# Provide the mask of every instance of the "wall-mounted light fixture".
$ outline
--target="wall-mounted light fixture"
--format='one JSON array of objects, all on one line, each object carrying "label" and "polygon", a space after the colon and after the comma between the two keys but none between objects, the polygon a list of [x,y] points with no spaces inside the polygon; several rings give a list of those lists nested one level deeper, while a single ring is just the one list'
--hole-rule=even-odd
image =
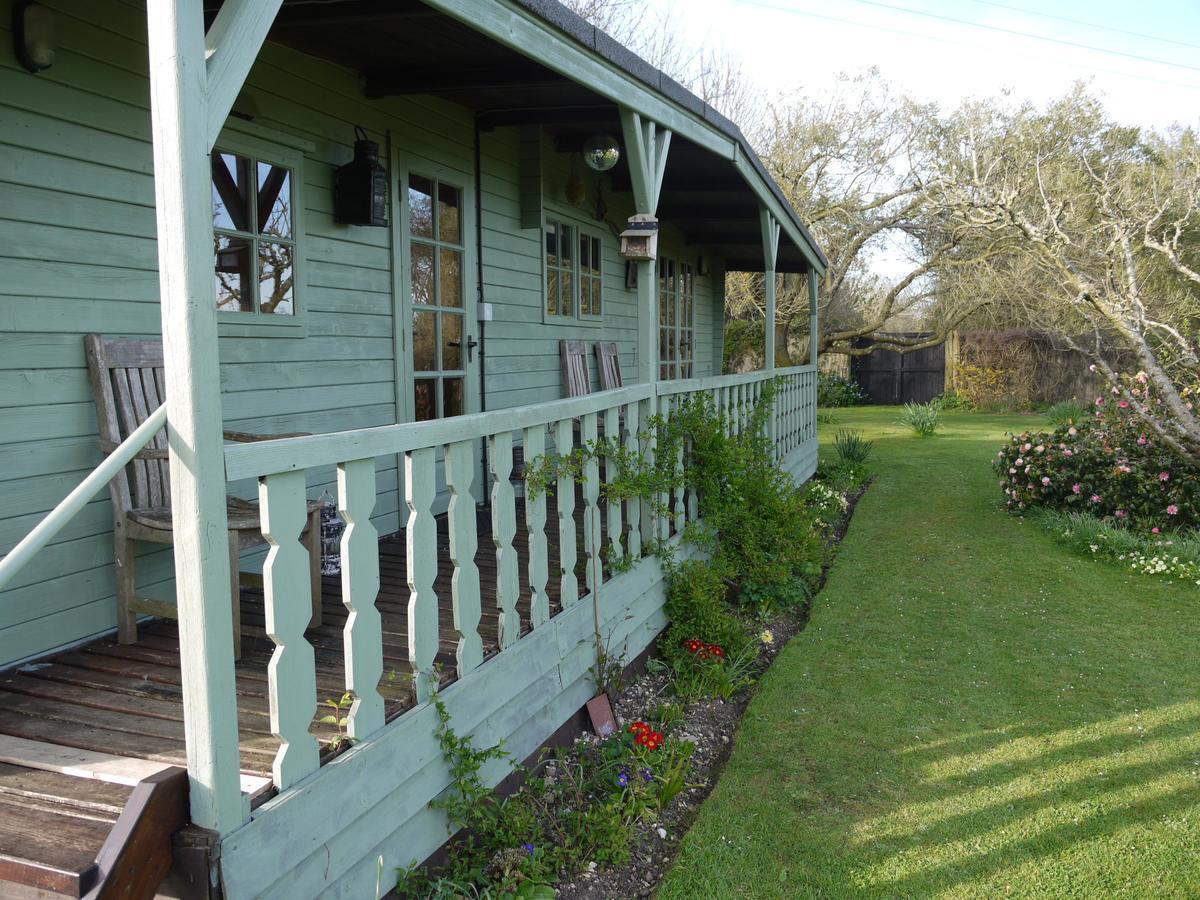
[{"label": "wall-mounted light fixture", "polygon": [[387,170],[379,160],[379,143],[368,139],[365,129],[357,125],[353,160],[337,169],[334,174],[334,221],[340,224],[375,226],[387,226],[388,190],[389,176]]},{"label": "wall-mounted light fixture", "polygon": [[620,159],[620,146],[615,137],[604,133],[599,133],[591,136],[585,142],[583,150],[583,157],[587,166],[597,172],[604,172],[612,169]]},{"label": "wall-mounted light fixture", "polygon": [[47,69],[54,63],[56,56],[56,46],[52,11],[33,0],[18,0],[13,7],[13,30],[14,52],[21,64],[31,72],[36,73]]}]

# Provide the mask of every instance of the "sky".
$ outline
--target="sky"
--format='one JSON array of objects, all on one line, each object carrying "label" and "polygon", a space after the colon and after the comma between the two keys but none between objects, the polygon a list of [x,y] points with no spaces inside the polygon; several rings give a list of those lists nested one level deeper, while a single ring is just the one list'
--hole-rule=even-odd
[{"label": "sky", "polygon": [[1118,121],[1160,129],[1175,123],[1200,126],[1200,0],[818,0],[646,0],[694,45],[722,51],[740,60],[747,75],[771,96],[797,88],[818,96],[829,91],[838,72],[855,74],[875,65],[886,78],[918,97],[951,108],[967,96],[992,96],[1007,88],[1018,98],[1042,102],[1065,93],[1076,80],[1088,80]]}]

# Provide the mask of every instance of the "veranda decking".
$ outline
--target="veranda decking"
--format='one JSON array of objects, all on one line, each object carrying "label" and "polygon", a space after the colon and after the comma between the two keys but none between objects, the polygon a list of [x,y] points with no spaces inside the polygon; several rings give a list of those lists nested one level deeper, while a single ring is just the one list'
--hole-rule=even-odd
[{"label": "veranda decking", "polygon": [[[184,724],[177,622],[160,620],[142,623],[137,644],[125,645],[101,639],[0,675],[0,734],[70,747],[185,766]],[[262,590],[242,590],[243,654],[236,667],[240,754],[243,773],[252,776],[252,803],[257,806],[272,794],[271,766],[280,741],[270,733],[267,667],[274,645],[266,634]],[[376,605],[382,616],[385,675],[380,685],[389,721],[411,707],[415,700],[407,654],[407,607],[409,595],[404,531],[380,540],[381,587]],[[306,632],[316,656],[318,701],[341,698],[345,688],[343,629],[347,618],[340,577],[328,576],[323,579],[323,624]],[[448,550],[447,516],[437,516],[439,561],[435,589],[439,598],[441,684],[446,686],[456,678],[450,581],[453,569]],[[479,628],[487,655],[498,650],[496,610],[496,570],[489,508],[480,507],[477,514],[479,546],[475,561],[480,570],[485,613]],[[84,779],[60,779],[58,801],[77,801],[90,810],[93,785]],[[31,806],[26,791],[13,792],[4,767],[0,764],[0,811]],[[317,721],[331,710],[316,709],[311,730],[321,740],[323,760],[332,756],[329,743],[337,735],[336,727]],[[523,634],[531,628],[527,571],[521,566],[519,610]],[[562,608],[557,578],[547,586],[552,616]],[[522,510],[515,547],[523,560],[527,550]],[[583,534],[583,504],[577,503],[574,517],[578,536]],[[546,529],[552,553],[557,554],[557,529]],[[581,570],[578,574],[581,595],[585,581]],[[551,521],[556,512],[550,497]]]}]

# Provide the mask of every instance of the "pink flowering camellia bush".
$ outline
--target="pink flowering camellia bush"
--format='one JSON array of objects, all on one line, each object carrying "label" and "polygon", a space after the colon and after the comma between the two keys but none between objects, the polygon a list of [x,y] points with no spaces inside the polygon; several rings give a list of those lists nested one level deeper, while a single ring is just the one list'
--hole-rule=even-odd
[{"label": "pink flowering camellia bush", "polygon": [[1009,508],[1016,511],[1046,508],[1085,513],[1153,534],[1200,527],[1200,471],[1152,434],[1118,394],[1096,398],[1093,418],[1076,424],[1066,423],[1048,432],[1012,434],[993,462]]}]

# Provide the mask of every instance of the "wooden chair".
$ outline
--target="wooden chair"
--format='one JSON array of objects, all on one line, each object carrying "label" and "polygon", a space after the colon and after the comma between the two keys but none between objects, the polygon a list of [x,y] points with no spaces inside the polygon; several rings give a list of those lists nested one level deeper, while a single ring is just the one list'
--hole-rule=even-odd
[{"label": "wooden chair", "polygon": [[584,396],[591,393],[590,373],[588,368],[587,346],[585,341],[560,340],[561,367],[566,395],[569,399]]},{"label": "wooden chair", "polygon": [[[167,438],[164,428],[109,485],[113,509],[118,616],[118,638],[121,643],[136,643],[138,612],[177,619],[177,609],[172,603],[136,596],[135,541],[173,544]],[[85,337],[86,353],[99,424],[101,451],[108,455],[166,399],[162,342],[105,338],[97,333]],[[261,584],[259,576],[240,573],[239,559],[241,550],[264,543],[257,504],[229,496],[227,507],[235,656],[240,656],[241,642],[240,592],[242,583]],[[310,501],[305,543],[309,552],[312,589],[312,626],[321,624],[320,504]],[[246,442],[289,435],[264,436],[225,431],[225,439]]]},{"label": "wooden chair", "polygon": [[618,346],[616,342],[595,342],[594,349],[601,386],[601,390],[611,390],[623,387],[623,380],[621,372]]}]

